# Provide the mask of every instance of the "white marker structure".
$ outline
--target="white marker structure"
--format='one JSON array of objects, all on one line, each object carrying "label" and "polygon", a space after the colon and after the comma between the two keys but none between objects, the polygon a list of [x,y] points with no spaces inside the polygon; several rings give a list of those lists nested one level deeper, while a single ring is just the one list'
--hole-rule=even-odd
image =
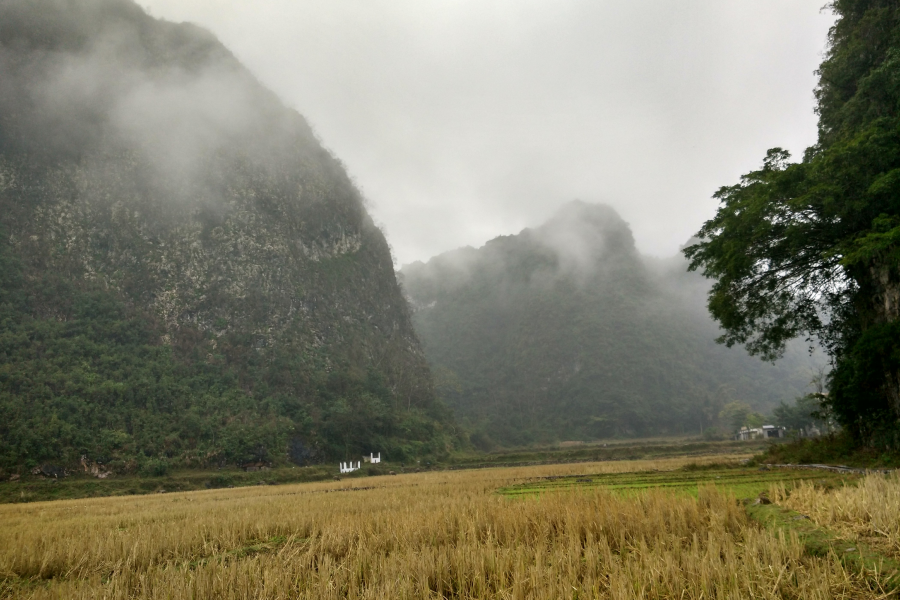
[{"label": "white marker structure", "polygon": [[377,457],[372,453],[370,453],[370,457],[368,457],[367,462],[374,463],[372,464],[380,463],[381,461],[380,451],[377,456]]},{"label": "white marker structure", "polygon": [[340,462],[340,473],[345,474],[343,473],[348,473],[352,472],[361,468],[361,461],[357,461],[356,466],[352,461],[348,463]]}]

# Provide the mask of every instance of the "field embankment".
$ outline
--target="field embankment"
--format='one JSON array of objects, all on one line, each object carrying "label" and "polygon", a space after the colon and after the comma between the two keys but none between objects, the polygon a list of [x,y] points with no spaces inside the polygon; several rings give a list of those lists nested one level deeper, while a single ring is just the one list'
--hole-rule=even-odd
[{"label": "field embankment", "polygon": [[739,441],[710,441],[697,438],[673,437],[663,437],[586,443],[572,442],[553,445],[508,449],[468,455],[458,454],[445,465],[449,468],[469,468],[523,466],[585,462],[651,460],[679,457],[705,457],[716,455],[728,460],[737,457],[746,457],[772,447],[774,442],[765,440]]},{"label": "field embankment", "polygon": [[[0,472],[0,503],[25,502],[168,492],[182,492],[208,489],[298,483],[329,480],[340,474],[336,463],[303,467],[283,466],[248,471],[235,467],[216,469],[183,469],[156,476],[133,474],[113,474],[101,480],[79,469],[65,470],[66,475],[57,478],[23,471],[11,477]],[[399,474],[426,471],[558,464],[607,461],[652,460],[674,457],[698,457],[714,454],[726,457],[749,457],[751,452],[758,452],[769,445],[765,441],[743,442],[713,442],[687,438],[662,438],[633,440],[506,450],[487,453],[458,454],[442,459],[372,464],[363,463],[361,470],[340,478],[353,478],[387,474],[393,471]],[[53,467],[53,471],[63,473],[62,467]]]},{"label": "field embankment", "polygon": [[[701,467],[720,462],[722,457],[688,458],[434,472],[330,482],[0,506],[0,597],[15,598],[520,598],[738,598],[885,598],[880,575],[849,564],[834,553],[811,555],[798,536],[760,527],[728,491],[714,484],[700,486],[697,496],[652,488],[629,495],[603,488],[575,489],[511,498],[496,491],[546,477],[581,478],[626,473],[672,472],[691,464]],[[878,494],[898,494],[900,483],[895,476],[860,498],[860,505],[880,501]],[[720,467],[690,471],[700,475]]]},{"label": "field embankment", "polygon": [[500,493],[513,497],[571,490],[601,489],[626,494],[632,494],[652,489],[661,489],[680,494],[687,494],[697,497],[705,487],[712,486],[721,492],[730,494],[739,499],[751,499],[762,493],[766,493],[773,484],[780,485],[785,494],[797,484],[813,481],[819,486],[841,487],[854,484],[860,479],[860,474],[788,469],[755,468],[726,463],[706,463],[689,463],[679,470],[652,470],[641,472],[601,472],[567,476],[547,476],[530,479],[522,483],[499,489]]}]

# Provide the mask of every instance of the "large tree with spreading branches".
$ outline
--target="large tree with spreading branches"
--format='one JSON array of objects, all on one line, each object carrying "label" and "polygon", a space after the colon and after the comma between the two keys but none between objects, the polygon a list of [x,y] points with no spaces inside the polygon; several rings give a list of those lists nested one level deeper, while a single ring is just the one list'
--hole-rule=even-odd
[{"label": "large tree with spreading branches", "polygon": [[829,33],[827,54],[820,67],[816,93],[819,122],[818,140],[798,162],[792,162],[789,153],[779,148],[769,150],[761,168],[743,176],[738,184],[721,188],[714,196],[721,202],[717,213],[698,233],[699,242],[685,249],[692,270],[700,270],[715,281],[709,296],[709,310],[725,329],[721,342],[745,344],[749,351],[769,360],[777,358],[789,339],[801,336],[820,341],[833,360],[827,403],[843,426],[863,444],[896,445],[900,439],[900,213],[900,3],[895,0],[837,0],[828,6],[838,18]]}]

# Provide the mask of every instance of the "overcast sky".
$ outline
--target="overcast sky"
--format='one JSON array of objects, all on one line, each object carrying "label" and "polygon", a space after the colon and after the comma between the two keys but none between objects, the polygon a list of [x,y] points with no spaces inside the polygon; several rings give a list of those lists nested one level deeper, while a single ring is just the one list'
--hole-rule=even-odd
[{"label": "overcast sky", "polygon": [[711,196],[719,186],[736,183],[741,174],[760,165],[767,148],[785,146],[798,156],[816,137],[813,90],[832,14],[820,9],[825,0],[203,0],[138,0],[155,17],[196,23],[210,29],[271,89],[308,119],[324,143],[341,159],[369,202],[370,213],[384,229],[399,265],[538,225],[570,199],[609,203],[632,225],[640,251],[657,256],[670,256],[716,211]]}]

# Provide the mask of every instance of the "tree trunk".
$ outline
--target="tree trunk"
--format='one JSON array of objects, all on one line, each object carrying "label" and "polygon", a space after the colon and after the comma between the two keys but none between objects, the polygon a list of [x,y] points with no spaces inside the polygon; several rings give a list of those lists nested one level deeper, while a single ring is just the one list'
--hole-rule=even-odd
[{"label": "tree trunk", "polygon": [[[895,265],[875,264],[870,271],[874,285],[875,293],[872,300],[876,323],[892,323],[900,320],[900,278],[898,278],[898,270]],[[900,372],[895,368],[885,373],[884,394],[896,420],[900,423]]]}]

